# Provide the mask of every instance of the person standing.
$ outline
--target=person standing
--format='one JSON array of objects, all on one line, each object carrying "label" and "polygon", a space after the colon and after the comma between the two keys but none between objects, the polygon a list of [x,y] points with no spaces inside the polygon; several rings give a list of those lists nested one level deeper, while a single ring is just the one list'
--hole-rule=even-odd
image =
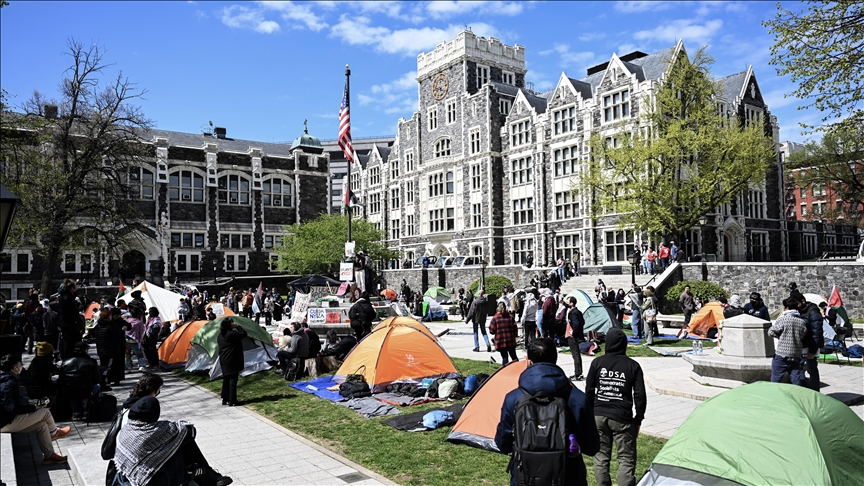
[{"label": "person standing", "polygon": [[360,296],[354,303],[349,310],[348,316],[350,320],[350,325],[358,342],[365,336],[371,333],[372,322],[376,316],[376,312],[367,297],[367,293],[363,292]]},{"label": "person standing", "polygon": [[528,253],[525,260],[525,267],[530,269],[533,265],[534,259],[532,252],[528,252]]},{"label": "person standing", "polygon": [[156,370],[159,368],[159,361],[157,349],[159,334],[162,329],[162,321],[159,315],[159,310],[155,307],[151,307],[148,311],[148,313],[142,345],[143,351],[148,361],[149,369]]},{"label": "person standing", "polygon": [[642,246],[641,254],[642,274],[648,274],[650,273],[648,257],[649,254],[647,244]]},{"label": "person standing", "polygon": [[670,264],[678,261],[679,257],[679,250],[677,246],[674,241],[670,241],[671,248],[670,249]]},{"label": "person standing", "polygon": [[806,323],[800,316],[797,307],[797,303],[794,299],[788,298],[783,300],[784,310],[768,331],[768,335],[774,338],[778,338],[775,354],[772,360],[771,382],[779,382],[787,371],[790,375],[790,382],[795,385],[803,386],[803,379],[801,367],[801,358],[803,350],[803,343],[808,331]]},{"label": "person standing", "polygon": [[799,298],[797,308],[801,316],[805,321],[808,327],[808,332],[804,340],[804,345],[807,349],[806,350],[805,358],[808,376],[808,384],[811,389],[818,392],[820,389],[820,375],[818,369],[818,359],[820,352],[820,348],[824,347],[823,322],[823,317],[816,304],[807,301],[802,294]]},{"label": "person standing", "polygon": [[558,303],[554,295],[554,293],[547,290],[546,297],[543,301],[542,306],[542,333],[544,338],[550,338],[555,342],[556,336],[556,322]]},{"label": "person standing", "polygon": [[60,309],[59,316],[60,336],[59,351],[62,359],[67,359],[72,355],[75,343],[82,341],[84,331],[83,326],[83,320],[79,313],[79,306],[76,300],[76,295],[77,287],[72,279],[66,279],[59,295],[59,303]]},{"label": "person standing", "polygon": [[750,295],[750,300],[743,308],[744,312],[758,318],[765,320],[770,321],[770,314],[763,302],[761,296],[758,292],[752,292]]},{"label": "person standing", "polygon": [[684,290],[679,298],[679,303],[683,311],[684,315],[684,322],[683,326],[688,326],[692,316],[695,311],[695,303],[693,294],[691,292],[691,287],[689,286],[685,286]]},{"label": "person standing", "polygon": [[598,279],[597,285],[596,285],[594,290],[595,292],[596,299],[598,302],[602,301],[601,295],[605,296],[607,289],[605,284],[602,279]]},{"label": "person standing", "polygon": [[478,328],[482,334],[487,348],[487,352],[492,352],[490,342],[486,332],[485,321],[486,323],[486,298],[484,289],[480,288],[477,292],[477,296],[473,299],[464,322],[473,324],[473,332],[474,352],[479,352],[479,343]]},{"label": "person standing", "polygon": [[577,306],[577,301],[575,297],[569,296],[566,301],[569,310],[567,316],[567,329],[565,333],[570,351],[574,364],[574,375],[570,377],[571,381],[581,381],[584,379],[582,365],[581,354],[579,350],[579,344],[585,340],[584,333],[584,328],[585,322],[583,314]]},{"label": "person standing", "polygon": [[497,310],[490,323],[489,328],[489,332],[494,335],[494,339],[496,350],[500,353],[502,360],[502,365],[506,365],[510,360],[514,361],[518,361],[516,350],[516,343],[518,332],[513,316],[508,310],[504,303],[498,303]]},{"label": "person standing", "polygon": [[566,267],[564,258],[560,257],[557,261],[557,268],[556,268],[559,279],[562,284],[567,282],[565,267]]},{"label": "person standing", "polygon": [[572,258],[573,268],[576,277],[581,277],[580,266],[580,249],[574,249]]},{"label": "person standing", "polygon": [[55,301],[49,303],[48,308],[43,316],[44,337],[44,341],[52,345],[53,349],[58,349],[60,330],[59,303]]},{"label": "person standing", "polygon": [[653,248],[654,247],[649,247],[647,252],[648,268],[648,274],[654,274],[656,269],[656,265],[657,255]]},{"label": "person standing", "polygon": [[[111,309],[106,307],[101,310],[99,318],[89,334],[90,338],[95,342],[101,366],[108,368],[106,382],[118,384],[125,376],[124,368],[125,338],[122,328],[115,325],[111,319]],[[103,391],[111,391],[106,387]]]},{"label": "person standing", "polygon": [[247,332],[229,317],[221,322],[218,339],[219,360],[223,376],[223,381],[221,393],[222,405],[234,406],[239,405],[236,390],[240,372],[244,369],[243,340],[247,336]]},{"label": "person standing", "polygon": [[637,459],[637,438],[647,405],[646,394],[641,366],[634,360],[626,356],[627,338],[621,329],[611,328],[606,337],[606,351],[604,355],[594,359],[590,366],[586,384],[587,404],[593,408],[596,426],[600,436],[600,447],[594,458],[594,472],[598,486],[611,486],[612,482],[609,470],[613,440],[617,449],[617,459],[619,463],[617,482],[619,486],[631,486],[635,484],[635,470]]},{"label": "person standing", "polygon": [[525,297],[522,319],[522,323],[524,338],[524,345],[526,349],[536,338],[537,328],[537,323],[536,319],[538,304],[534,290],[527,290]]}]

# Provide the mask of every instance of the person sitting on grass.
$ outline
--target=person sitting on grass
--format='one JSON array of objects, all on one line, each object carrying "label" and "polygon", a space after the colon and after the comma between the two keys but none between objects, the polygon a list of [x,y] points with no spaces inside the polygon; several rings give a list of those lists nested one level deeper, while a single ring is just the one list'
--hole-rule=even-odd
[{"label": "person sitting on grass", "polygon": [[20,397],[19,386],[19,376],[23,368],[20,355],[10,354],[0,357],[0,433],[36,433],[39,446],[43,454],[43,464],[47,465],[54,464],[67,463],[67,457],[58,454],[53,450],[52,440],[57,440],[69,434],[72,427],[58,427],[55,423],[50,410],[29,404],[25,397]]},{"label": "person sitting on grass", "polygon": [[301,325],[296,322],[290,324],[292,333],[291,340],[288,346],[285,350],[277,352],[277,357],[279,361],[277,372],[285,373],[289,361],[294,358],[299,358],[301,361],[307,359],[309,354],[309,340],[307,334],[301,330]]},{"label": "person sitting on grass", "polygon": [[[356,346],[357,342],[356,338],[352,335],[347,335],[342,337],[339,341],[331,346],[325,347],[320,354],[320,356],[333,356],[338,360],[343,361],[349,352]],[[328,340],[330,337],[330,332],[332,332],[335,339],[336,335],[335,329],[328,332]]]}]

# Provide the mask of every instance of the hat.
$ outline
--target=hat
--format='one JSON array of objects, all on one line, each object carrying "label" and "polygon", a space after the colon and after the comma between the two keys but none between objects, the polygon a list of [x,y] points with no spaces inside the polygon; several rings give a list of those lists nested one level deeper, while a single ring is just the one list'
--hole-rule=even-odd
[{"label": "hat", "polygon": [[54,353],[54,349],[51,343],[45,342],[38,342],[36,345],[36,350],[37,356],[48,356]]},{"label": "hat", "polygon": [[742,305],[740,296],[736,294],[733,294],[730,298],[729,302],[730,306],[735,307],[741,307]]},{"label": "hat", "polygon": [[749,297],[752,300],[757,300],[761,299],[761,294],[757,292],[752,292]]},{"label": "hat", "polygon": [[136,290],[130,293],[131,297],[134,299],[140,298],[142,296],[142,292],[140,290]]},{"label": "hat", "polygon": [[130,419],[135,420],[152,423],[157,421],[159,418],[161,410],[158,400],[154,397],[149,395],[141,398],[134,403],[131,407],[128,415]]},{"label": "hat", "polygon": [[81,352],[86,353],[89,348],[89,344],[83,341],[80,341],[74,344],[74,352]]}]

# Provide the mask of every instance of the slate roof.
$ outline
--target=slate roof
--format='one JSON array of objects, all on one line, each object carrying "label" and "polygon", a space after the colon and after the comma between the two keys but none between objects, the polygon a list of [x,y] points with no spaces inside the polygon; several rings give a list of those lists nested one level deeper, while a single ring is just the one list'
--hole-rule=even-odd
[{"label": "slate roof", "polygon": [[583,81],[571,78],[568,78],[570,82],[573,86],[581,95],[583,99],[590,99],[592,96],[592,89],[591,85]]},{"label": "slate roof", "polygon": [[627,63],[638,66],[642,69],[644,79],[658,80],[663,75],[675,51],[676,45],[665,49],[661,50],[644,57],[632,60]]},{"label": "slate roof", "polygon": [[747,71],[741,72],[727,76],[719,80],[722,84],[722,97],[728,102],[733,103],[741,93],[747,76]]},{"label": "slate roof", "polygon": [[499,93],[504,94],[515,97],[521,89],[511,85],[493,81],[489,83],[491,83]]},{"label": "slate roof", "polygon": [[632,73],[636,74],[637,80],[641,82],[645,80],[644,72],[641,66],[638,65],[631,62],[621,61],[624,66]]},{"label": "slate roof", "polygon": [[357,160],[360,164],[363,169],[365,170],[367,166],[370,157],[368,153],[366,154],[358,153],[357,156]]},{"label": "slate roof", "polygon": [[385,147],[375,145],[377,146],[377,147],[382,160],[382,164],[387,162],[392,151],[392,147]]},{"label": "slate roof", "polygon": [[214,137],[197,134],[164,130],[156,129],[151,129],[141,133],[141,138],[149,142],[154,142],[156,137],[167,138],[171,146],[179,146],[195,148],[203,148],[205,143],[216,143],[221,151],[226,151],[242,153],[248,153],[250,147],[261,148],[265,155],[288,157],[290,156],[290,145],[285,143],[272,143],[228,138],[222,139]]}]

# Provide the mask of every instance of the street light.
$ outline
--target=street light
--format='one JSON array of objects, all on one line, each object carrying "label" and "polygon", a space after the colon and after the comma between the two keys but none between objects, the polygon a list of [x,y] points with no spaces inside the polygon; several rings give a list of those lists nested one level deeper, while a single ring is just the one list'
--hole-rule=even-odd
[{"label": "street light", "polygon": [[636,284],[635,275],[636,265],[640,263],[641,259],[641,255],[636,247],[634,247],[634,251],[629,254],[627,259],[631,266],[631,277],[633,286],[637,285]]},{"label": "street light", "polygon": [[554,263],[557,259],[556,260],[555,249],[555,240],[557,233],[553,230],[549,232],[549,233],[551,240],[551,259]]},{"label": "street light", "polygon": [[702,234],[702,230],[705,225],[707,225],[709,219],[707,215],[703,215],[699,217],[698,221],[700,225],[700,239],[701,261],[701,267],[702,281],[708,281],[708,276],[707,259],[704,250],[704,239]]},{"label": "street light", "polygon": [[487,266],[487,263],[483,257],[482,256],[480,261],[481,271],[481,290],[482,288],[485,292],[485,270]]}]

